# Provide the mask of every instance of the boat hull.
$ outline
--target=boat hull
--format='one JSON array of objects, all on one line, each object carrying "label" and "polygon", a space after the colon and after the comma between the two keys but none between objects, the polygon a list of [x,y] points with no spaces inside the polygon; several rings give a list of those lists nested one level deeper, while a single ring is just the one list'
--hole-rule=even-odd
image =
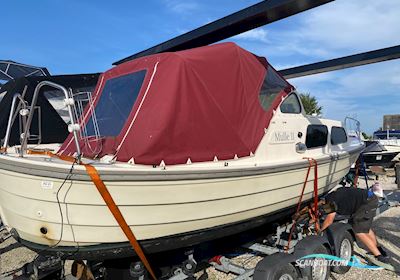
[{"label": "boat hull", "polygon": [[390,168],[394,167],[396,162],[396,158],[399,154],[400,152],[396,152],[384,151],[385,152],[377,153],[364,153],[363,155],[363,159],[367,167],[374,166],[381,166],[385,168]]},{"label": "boat hull", "polygon": [[[140,245],[146,254],[150,255],[173,251],[179,249],[192,248],[210,242],[236,236],[242,241],[243,236],[240,233],[251,234],[251,236],[264,237],[273,230],[273,222],[279,220],[288,220],[295,210],[296,206],[292,206],[265,215],[236,223],[180,234],[158,238],[145,240],[140,241]],[[19,242],[23,245],[40,254],[44,254],[48,256],[58,256],[67,259],[102,261],[108,259],[126,258],[136,256],[136,252],[132,249],[132,245],[128,242],[110,243],[106,243],[88,246],[70,247],[62,247],[58,246],[54,248],[50,246],[34,243],[20,239]],[[311,202],[311,200],[305,200],[304,204]],[[206,244],[207,248],[210,245]]]},{"label": "boat hull", "polygon": [[[293,164],[278,171],[275,167],[270,170],[266,167],[264,173],[257,171],[255,175],[229,176],[210,179],[187,179],[163,181],[104,181],[110,192],[138,240],[147,245],[146,250],[150,252],[169,249],[169,246],[159,246],[161,241],[176,236],[194,236],[184,243],[185,238],[178,238],[173,247],[181,247],[215,238],[219,234],[199,235],[195,233],[212,231],[250,221],[270,222],[275,214],[291,208],[297,203],[307,172],[307,163],[303,159],[298,165]],[[126,238],[91,181],[65,180],[20,173],[2,168],[0,172],[0,212],[3,222],[17,234],[22,243],[32,248],[49,248],[56,246],[55,250],[68,252],[80,259],[84,256],[76,254],[78,245],[82,252],[92,252],[86,254],[86,258],[95,258],[100,255],[104,258],[99,249],[103,246],[114,248],[126,247]],[[326,159],[319,161],[318,172],[318,194],[324,194],[337,184],[347,173],[361,151],[356,151],[335,159]],[[311,199],[313,191],[313,173],[311,171],[303,200]],[[252,227],[242,226],[231,232],[224,231],[225,236]],[[122,250],[111,250],[116,257]]]}]

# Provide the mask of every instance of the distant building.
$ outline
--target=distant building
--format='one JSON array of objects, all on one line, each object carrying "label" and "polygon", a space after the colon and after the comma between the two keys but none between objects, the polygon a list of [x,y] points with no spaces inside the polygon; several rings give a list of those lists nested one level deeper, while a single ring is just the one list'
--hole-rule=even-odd
[{"label": "distant building", "polygon": [[397,115],[384,115],[383,120],[383,125],[382,129],[385,130],[387,129],[392,130],[400,130],[400,114],[395,114]]}]

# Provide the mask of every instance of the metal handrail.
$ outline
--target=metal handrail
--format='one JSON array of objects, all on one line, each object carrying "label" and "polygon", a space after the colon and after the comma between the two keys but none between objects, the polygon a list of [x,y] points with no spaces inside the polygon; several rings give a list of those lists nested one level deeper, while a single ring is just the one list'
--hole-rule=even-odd
[{"label": "metal handrail", "polygon": [[[38,95],[41,88],[45,86],[49,86],[60,90],[64,93],[65,97],[66,105],[68,108],[69,115],[71,120],[70,126],[73,133],[78,158],[80,158],[81,154],[78,138],[77,130],[75,129],[76,125],[72,109],[73,104],[67,101],[71,100],[71,99],[66,88],[58,84],[48,81],[42,81],[36,86],[32,100],[31,106],[29,107],[34,108],[37,102]],[[29,114],[23,135],[23,139],[21,145],[20,156],[22,157],[27,146],[28,136],[33,117],[35,111],[31,109]]]},{"label": "metal handrail", "polygon": [[17,93],[13,96],[12,103],[10,113],[7,126],[5,138],[3,146],[4,149],[7,149],[9,140],[10,138],[11,130],[13,121],[13,117],[15,112],[17,98],[20,102],[22,105],[22,109],[26,110],[27,106],[25,101],[19,93]]}]

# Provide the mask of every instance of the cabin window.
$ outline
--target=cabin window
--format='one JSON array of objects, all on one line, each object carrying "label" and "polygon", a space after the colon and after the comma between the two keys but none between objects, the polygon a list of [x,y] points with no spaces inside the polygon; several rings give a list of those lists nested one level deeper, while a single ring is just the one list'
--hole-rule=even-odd
[{"label": "cabin window", "polygon": [[[114,137],[119,135],[125,124],[129,116],[133,106],[137,98],[143,83],[146,74],[146,70],[136,72],[115,78],[106,81],[99,100],[96,105],[95,112],[100,136],[109,137]],[[92,118],[92,116],[87,123],[86,130],[87,132],[87,136],[91,136],[95,135]]]},{"label": "cabin window", "polygon": [[287,82],[277,74],[275,70],[270,67],[268,67],[261,90],[259,96],[259,100],[262,107],[267,112],[270,108],[277,95],[288,86]]},{"label": "cabin window", "polygon": [[301,113],[301,106],[297,96],[294,94],[290,94],[283,102],[280,107],[281,112],[284,113],[298,114]]},{"label": "cabin window", "polygon": [[306,144],[307,148],[311,148],[322,147],[326,145],[327,144],[328,130],[327,126],[323,125],[310,125],[307,127]]},{"label": "cabin window", "polygon": [[345,129],[342,127],[332,127],[331,132],[331,144],[334,145],[342,144],[347,142],[347,135]]}]

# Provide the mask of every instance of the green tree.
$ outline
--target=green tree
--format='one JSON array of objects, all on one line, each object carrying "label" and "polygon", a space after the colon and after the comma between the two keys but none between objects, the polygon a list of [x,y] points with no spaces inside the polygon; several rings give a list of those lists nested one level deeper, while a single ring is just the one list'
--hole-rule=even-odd
[{"label": "green tree", "polygon": [[300,96],[301,101],[303,105],[305,112],[309,115],[314,114],[321,115],[322,113],[322,106],[319,106],[317,99],[313,96],[310,95],[310,93],[301,93]]},{"label": "green tree", "polygon": [[372,139],[372,137],[368,135],[364,132],[362,132],[362,136],[365,138],[363,139],[370,140]]}]

